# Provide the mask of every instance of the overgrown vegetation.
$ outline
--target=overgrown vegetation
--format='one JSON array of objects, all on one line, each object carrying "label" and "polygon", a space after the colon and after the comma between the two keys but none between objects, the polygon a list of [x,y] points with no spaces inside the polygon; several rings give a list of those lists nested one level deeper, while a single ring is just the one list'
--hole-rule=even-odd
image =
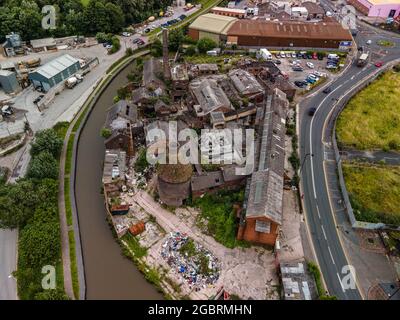
[{"label": "overgrown vegetation", "polygon": [[343,174],[345,181],[347,190],[349,194],[353,210],[357,220],[376,223],[379,222],[390,224],[400,225],[400,167],[395,167],[357,163],[343,163]]},{"label": "overgrown vegetation", "polygon": [[320,270],[316,264],[311,261],[307,263],[308,270],[314,278],[317,290],[319,300],[336,300],[336,296],[329,296],[325,294],[324,285],[323,287],[322,280]]},{"label": "overgrown vegetation", "polygon": [[147,161],[146,154],[146,148],[141,148],[139,151],[138,157],[134,165],[134,170],[139,173],[143,174],[144,172],[150,165]]},{"label": "overgrown vegetation", "polygon": [[339,146],[354,148],[361,150],[372,149],[381,149],[385,151],[392,150],[400,151],[400,73],[391,70],[385,73],[354,97],[350,101],[339,117],[337,123],[337,129],[336,129]]},{"label": "overgrown vegetation", "polygon": [[[59,124],[55,130],[51,129],[38,132],[31,148],[32,159],[28,171],[27,177],[19,180],[14,184],[4,184],[0,186],[0,226],[12,228],[19,227],[18,256],[18,269],[16,273],[19,299],[67,299],[63,291],[63,279],[61,261],[61,255],[60,232],[58,212],[58,172],[54,174],[54,168],[57,164],[63,141],[61,135],[65,133]],[[55,290],[43,290],[42,285],[42,268],[47,265],[54,266],[56,270],[57,286]]]},{"label": "overgrown vegetation", "polygon": [[237,227],[236,218],[233,206],[235,203],[242,204],[244,199],[244,190],[236,192],[230,191],[222,191],[212,195],[205,195],[201,198],[194,199],[192,205],[201,209],[201,214],[198,221],[199,224],[205,223],[208,233],[212,235],[218,242],[229,248],[233,248],[237,246],[247,246],[247,242],[236,240]]}]

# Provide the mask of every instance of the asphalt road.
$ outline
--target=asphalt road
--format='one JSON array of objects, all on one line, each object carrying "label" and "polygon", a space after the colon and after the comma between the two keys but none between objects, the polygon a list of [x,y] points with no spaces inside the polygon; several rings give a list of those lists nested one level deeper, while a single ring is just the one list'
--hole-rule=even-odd
[{"label": "asphalt road", "polygon": [[[357,287],[353,289],[343,289],[341,280],[347,272],[342,274],[342,269],[348,262],[340,242],[337,226],[333,214],[327,186],[328,179],[324,169],[324,162],[329,157],[327,152],[329,139],[325,139],[328,135],[325,128],[325,122],[328,118],[336,100],[346,95],[351,88],[360,83],[377,69],[373,63],[378,60],[386,63],[400,57],[400,40],[391,36],[380,35],[365,25],[360,26],[360,31],[356,37],[356,44],[368,47],[368,50],[376,52],[368,65],[362,68],[352,65],[329,85],[333,89],[329,94],[325,94],[320,91],[302,102],[299,107],[300,131],[300,145],[301,163],[304,164],[301,174],[304,197],[304,202],[307,221],[317,258],[330,295],[334,295],[339,299],[361,299],[362,297]],[[396,47],[389,49],[383,49],[376,45],[376,41],[385,37],[396,42]],[[318,109],[312,118],[307,112],[312,106]],[[369,46],[365,45],[367,40],[372,40],[373,44]],[[387,50],[387,55],[379,55]],[[312,158],[307,154],[313,154]]]},{"label": "asphalt road", "polygon": [[16,267],[16,258],[17,230],[0,229],[0,300],[17,300],[16,282],[15,278],[11,276],[11,273],[15,271]]}]

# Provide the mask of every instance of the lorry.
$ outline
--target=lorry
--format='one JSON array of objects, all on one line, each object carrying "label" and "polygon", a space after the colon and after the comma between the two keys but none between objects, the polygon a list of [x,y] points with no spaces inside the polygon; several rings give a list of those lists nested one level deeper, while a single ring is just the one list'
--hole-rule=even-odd
[{"label": "lorry", "polygon": [[359,57],[357,61],[357,65],[358,67],[362,67],[366,65],[368,62],[369,57],[369,53],[368,52],[366,53],[362,53]]},{"label": "lorry", "polygon": [[272,54],[267,50],[269,49],[263,48],[259,50],[258,55],[257,53],[258,58],[263,59],[269,61],[267,60],[272,60]]},{"label": "lorry", "polygon": [[73,76],[69,78],[65,81],[65,83],[66,87],[70,89],[71,89],[78,83],[78,79],[74,76]]}]

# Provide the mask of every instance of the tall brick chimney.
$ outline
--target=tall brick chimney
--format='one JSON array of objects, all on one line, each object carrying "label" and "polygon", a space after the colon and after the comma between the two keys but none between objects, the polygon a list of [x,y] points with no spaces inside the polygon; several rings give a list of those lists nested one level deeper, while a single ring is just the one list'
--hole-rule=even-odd
[{"label": "tall brick chimney", "polygon": [[162,29],[163,43],[163,59],[164,79],[166,80],[170,80],[171,78],[171,73],[169,64],[169,60],[168,41],[168,30],[165,28]]}]

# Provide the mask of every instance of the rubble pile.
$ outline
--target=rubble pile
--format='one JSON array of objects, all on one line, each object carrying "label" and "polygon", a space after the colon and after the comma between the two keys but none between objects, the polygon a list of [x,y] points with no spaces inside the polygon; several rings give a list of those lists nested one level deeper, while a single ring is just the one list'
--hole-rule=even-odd
[{"label": "rubble pile", "polygon": [[171,232],[162,246],[161,255],[176,273],[180,274],[189,285],[190,288],[198,291],[203,288],[214,285],[218,280],[220,272],[220,265],[218,259],[211,254],[208,250],[188,237],[186,233],[175,232]]}]

